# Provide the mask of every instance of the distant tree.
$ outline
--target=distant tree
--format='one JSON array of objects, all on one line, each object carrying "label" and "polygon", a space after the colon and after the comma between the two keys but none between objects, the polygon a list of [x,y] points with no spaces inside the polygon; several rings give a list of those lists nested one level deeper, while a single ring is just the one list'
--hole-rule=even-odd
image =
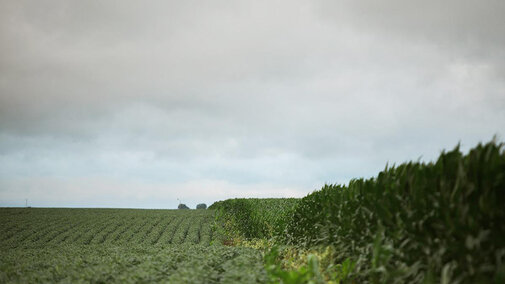
[{"label": "distant tree", "polygon": [[182,204],[182,203],[178,205],[178,209],[189,209],[189,207],[184,204]]},{"label": "distant tree", "polygon": [[196,207],[196,209],[207,209],[207,205],[204,203],[200,203],[202,204],[198,204]]}]

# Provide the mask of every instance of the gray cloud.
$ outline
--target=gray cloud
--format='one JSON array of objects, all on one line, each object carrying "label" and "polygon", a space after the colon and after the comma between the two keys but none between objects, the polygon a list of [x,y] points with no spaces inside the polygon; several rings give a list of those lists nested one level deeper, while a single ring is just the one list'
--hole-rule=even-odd
[{"label": "gray cloud", "polygon": [[[427,160],[435,158],[443,148],[451,148],[460,140],[466,149],[497,134],[502,136],[505,117],[505,32],[502,17],[505,7],[500,1],[424,1],[416,3],[390,0],[386,1],[256,1],[246,2],[156,1],[143,3],[131,1],[56,1],[36,3],[2,1],[0,7],[0,204],[11,205],[31,196],[41,205],[162,207],[158,200],[175,207],[176,197],[185,197],[197,203],[198,187],[206,201],[236,196],[303,195],[327,182],[345,182],[354,177],[374,175],[387,164],[422,157]],[[111,201],[115,193],[123,196]]]}]

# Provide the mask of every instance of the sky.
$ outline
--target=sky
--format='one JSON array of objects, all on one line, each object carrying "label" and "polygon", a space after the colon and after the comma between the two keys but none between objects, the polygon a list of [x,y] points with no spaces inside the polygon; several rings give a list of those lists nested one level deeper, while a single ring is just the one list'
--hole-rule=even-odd
[{"label": "sky", "polygon": [[453,149],[459,142],[463,151],[497,136],[501,142],[505,135],[505,0],[433,0],[413,1],[393,0],[333,1],[304,0],[206,1],[79,1],[75,0],[47,1],[0,0],[0,206],[26,206],[56,207],[176,208],[180,201],[193,208],[198,204],[239,197],[302,197],[328,183],[346,184],[352,178],[373,177],[386,166],[411,160],[432,161],[445,149]]}]

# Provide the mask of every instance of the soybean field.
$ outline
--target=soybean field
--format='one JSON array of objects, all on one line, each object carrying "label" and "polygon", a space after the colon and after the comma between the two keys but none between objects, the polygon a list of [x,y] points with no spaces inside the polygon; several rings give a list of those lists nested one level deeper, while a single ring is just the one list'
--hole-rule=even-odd
[{"label": "soybean field", "polygon": [[116,245],[158,245],[181,244],[185,243],[209,245],[216,236],[211,228],[213,217],[210,211],[200,210],[146,210],[124,209],[71,209],[22,208],[18,209],[1,209],[0,229],[2,233],[0,240],[1,245],[8,248],[27,247],[36,247],[66,244],[79,245],[99,244]]},{"label": "soybean field", "polygon": [[41,282],[123,282],[208,283],[250,283],[265,282],[265,276],[261,255],[255,250],[250,248],[223,246],[220,234],[215,229],[214,214],[212,210],[151,210],[129,209],[57,209],[35,208],[0,208],[0,282],[26,283]]}]

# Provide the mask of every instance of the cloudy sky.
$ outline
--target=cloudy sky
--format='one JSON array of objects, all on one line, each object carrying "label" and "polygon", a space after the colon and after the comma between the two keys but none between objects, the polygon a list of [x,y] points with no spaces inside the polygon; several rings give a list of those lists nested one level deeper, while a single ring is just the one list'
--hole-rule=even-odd
[{"label": "cloudy sky", "polygon": [[33,206],[175,208],[180,200],[190,206],[235,197],[301,197],[327,183],[347,183],[351,178],[375,176],[385,165],[420,159],[426,161],[436,158],[442,149],[451,149],[460,141],[464,151],[497,135],[502,142],[505,135],[505,0],[425,0],[421,1],[381,0],[300,1],[296,0],[236,1],[14,1],[0,0],[0,206],[24,206],[26,197]]}]

